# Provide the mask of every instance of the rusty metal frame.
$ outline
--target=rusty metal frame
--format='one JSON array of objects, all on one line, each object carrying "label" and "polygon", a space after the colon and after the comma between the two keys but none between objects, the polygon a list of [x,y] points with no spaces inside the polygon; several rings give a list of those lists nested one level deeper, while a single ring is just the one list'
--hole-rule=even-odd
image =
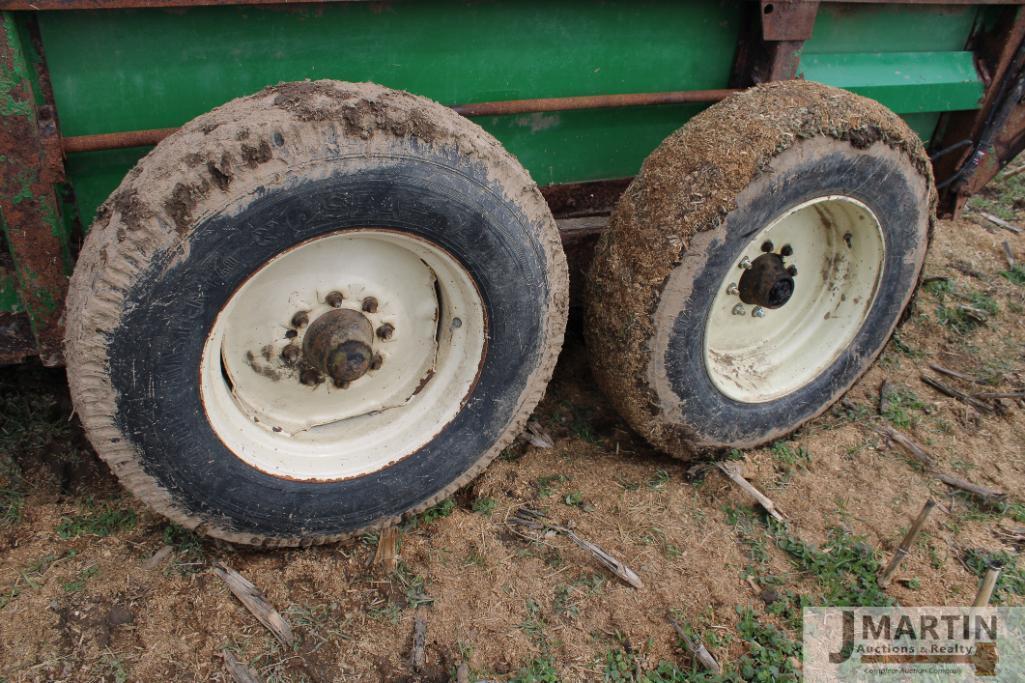
[{"label": "rusty metal frame", "polygon": [[933,163],[937,184],[941,188],[940,211],[945,214],[958,215],[970,195],[991,179],[1016,152],[1013,140],[1025,134],[1025,123],[1020,116],[1005,123],[1004,135],[1009,137],[1001,154],[994,155],[988,150],[979,150],[977,145],[995,108],[999,106],[1004,87],[1015,74],[1011,72],[1014,60],[1025,40],[1025,11],[1018,7],[1008,7],[1003,10],[999,21],[995,22],[996,30],[988,33],[980,30],[972,38],[967,48],[975,53],[977,67],[987,86],[978,110],[943,114],[938,126],[939,134],[933,144]]},{"label": "rusty metal frame", "polygon": [[61,216],[53,185],[63,176],[63,166],[52,152],[56,123],[53,108],[37,107],[25,47],[11,15],[2,15],[3,30],[0,34],[0,153],[4,158],[4,173],[0,175],[0,217],[17,276],[20,296],[26,311],[40,358],[45,365],[56,366],[63,362],[62,350],[63,332],[61,318],[68,281],[63,258],[64,249],[59,237]]}]

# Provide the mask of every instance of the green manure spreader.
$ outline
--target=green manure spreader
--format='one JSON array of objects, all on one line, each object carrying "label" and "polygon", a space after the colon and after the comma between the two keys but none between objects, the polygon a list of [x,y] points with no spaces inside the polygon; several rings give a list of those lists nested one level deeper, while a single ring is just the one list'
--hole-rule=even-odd
[{"label": "green manure spreader", "polygon": [[518,435],[549,382],[562,341],[573,288],[596,381],[629,424],[659,449],[685,459],[724,448],[748,448],[778,438],[827,409],[872,365],[916,292],[935,216],[953,214],[1025,145],[1025,15],[1020,2],[569,1],[267,2],[255,0],[0,0],[0,216],[0,361],[65,365],[77,414],[98,453],[136,497],[181,525],[233,542],[269,546],[316,544],[381,527],[429,507],[472,479]]}]

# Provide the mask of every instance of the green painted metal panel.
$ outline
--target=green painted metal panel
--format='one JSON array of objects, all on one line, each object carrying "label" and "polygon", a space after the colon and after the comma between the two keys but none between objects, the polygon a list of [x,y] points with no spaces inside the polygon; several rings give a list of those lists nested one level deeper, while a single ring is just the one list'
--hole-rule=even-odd
[{"label": "green painted metal panel", "polygon": [[829,83],[877,100],[900,114],[974,109],[978,106],[984,87],[975,70],[971,52],[889,52],[885,53],[822,53],[801,55],[800,72],[806,79]]},{"label": "green painted metal panel", "polygon": [[[143,10],[43,13],[39,20],[64,135],[73,135],[176,126],[226,101],[277,82],[314,78],[372,81],[422,94],[447,104],[505,99],[714,88],[727,86],[740,22],[741,3],[727,0],[699,0],[677,3],[619,0],[589,3],[532,1],[467,3],[457,0],[428,0],[394,4],[344,3],[288,8],[211,7],[181,11]],[[635,173],[650,149],[699,110],[692,105],[491,118],[478,121],[517,155],[540,184],[626,176]],[[112,156],[93,169],[94,154],[69,161],[82,219],[89,221],[97,205],[115,186]]]},{"label": "green painted metal panel", "polygon": [[804,45],[803,54],[857,52],[935,52],[964,50],[966,43],[976,19],[979,8],[967,5],[893,5],[823,3],[819,9],[812,37]]}]

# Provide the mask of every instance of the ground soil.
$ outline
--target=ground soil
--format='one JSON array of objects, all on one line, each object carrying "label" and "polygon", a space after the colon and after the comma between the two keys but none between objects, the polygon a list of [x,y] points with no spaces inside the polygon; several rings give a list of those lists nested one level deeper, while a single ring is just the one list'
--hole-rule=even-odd
[{"label": "ground soil", "polygon": [[[736,632],[738,606],[750,606],[765,622],[780,624],[743,572],[752,564],[750,534],[730,522],[729,508],[754,510],[751,501],[715,470],[703,471],[655,452],[619,419],[593,384],[579,330],[573,323],[555,378],[535,417],[555,443],[550,449],[518,442],[439,513],[403,531],[396,572],[373,565],[376,537],[308,549],[253,551],[189,537],[130,499],[88,448],[72,418],[61,372],[29,367],[2,370],[0,486],[14,504],[0,523],[0,681],[164,681],[229,680],[221,654],[227,648],[266,680],[448,680],[464,660],[477,678],[510,679],[531,661],[548,656],[563,681],[601,680],[610,652],[628,651],[645,672],[663,660],[689,668],[690,658],[676,646],[668,610],[704,633],[713,655],[728,665],[746,649],[738,639],[706,637]],[[903,605],[970,605],[979,581],[963,561],[969,547],[1016,552],[994,532],[1025,525],[946,488],[873,432],[882,381],[914,394],[902,429],[926,446],[943,468],[979,484],[1007,491],[1020,504],[1025,490],[1025,405],[1005,399],[1001,414],[983,414],[922,384],[930,362],[989,379],[995,392],[1025,385],[1025,289],[997,274],[1006,268],[1000,242],[1009,240],[1019,261],[1025,261],[1025,237],[985,228],[981,218],[938,224],[925,275],[949,277],[954,293],[922,292],[909,319],[877,364],[845,397],[852,409],[829,411],[786,440],[789,449],[803,448],[808,457],[793,465],[768,447],[744,453],[743,473],[788,516],[791,532],[808,544],[823,544],[830,527],[843,527],[887,560],[922,503],[931,496],[940,504],[888,592]],[[506,518],[521,505],[539,509],[625,562],[645,583],[639,590],[620,581],[562,535],[531,543],[516,535]],[[282,648],[208,568],[221,561],[254,582],[294,626],[300,645]],[[997,304],[998,313],[966,333],[940,322],[939,308],[983,295]],[[817,577],[797,570],[781,549],[767,542],[765,563],[786,589],[815,596]],[[409,663],[416,617],[427,622],[425,667],[415,673]],[[947,377],[941,381],[970,392],[979,388]],[[1004,603],[1025,604],[1021,595],[1005,594]]]}]

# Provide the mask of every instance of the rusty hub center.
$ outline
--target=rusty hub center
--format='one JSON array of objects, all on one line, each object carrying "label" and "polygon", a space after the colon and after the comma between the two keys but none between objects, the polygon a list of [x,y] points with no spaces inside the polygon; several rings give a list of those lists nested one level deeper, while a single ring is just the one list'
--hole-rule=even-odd
[{"label": "rusty hub center", "polygon": [[337,383],[351,382],[363,376],[371,367],[373,356],[372,344],[374,333],[372,324],[361,312],[349,309],[335,309],[322,314],[311,323],[303,339],[303,355],[311,365],[328,375]]},{"label": "rusty hub center", "polygon": [[740,279],[738,288],[741,301],[770,309],[780,308],[789,301],[794,291],[795,284],[793,278],[786,268],[781,257],[774,253],[764,253],[752,261],[750,268],[744,271]]}]

